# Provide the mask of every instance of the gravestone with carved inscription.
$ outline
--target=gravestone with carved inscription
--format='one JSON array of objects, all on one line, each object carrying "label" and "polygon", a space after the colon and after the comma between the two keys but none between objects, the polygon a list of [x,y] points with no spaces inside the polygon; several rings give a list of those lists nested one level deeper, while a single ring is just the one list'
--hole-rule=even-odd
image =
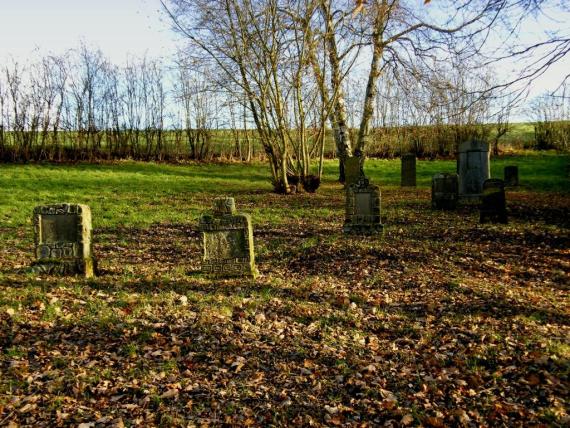
[{"label": "gravestone with carved inscription", "polygon": [[214,276],[242,276],[257,277],[257,270],[255,266],[253,236],[251,219],[249,215],[237,213],[235,207],[235,202],[233,198],[215,198],[214,203],[214,209],[212,214],[203,215],[200,219],[199,229],[202,233],[204,251],[202,265],[202,272]]},{"label": "gravestone with carved inscription", "polygon": [[505,185],[504,181],[499,179],[487,179],[483,185],[483,194],[480,207],[480,223],[484,223],[489,221],[497,223],[502,223],[506,224],[508,222],[506,206]]},{"label": "gravestone with carved inscription", "polygon": [[456,208],[458,199],[458,175],[453,173],[437,173],[432,178],[431,200],[433,208],[440,209],[452,210]]},{"label": "gravestone with carved inscription", "polygon": [[401,156],[401,187],[416,187],[416,156],[413,154],[405,154]]},{"label": "gravestone with carved inscription", "polygon": [[369,180],[362,175],[357,182],[348,186],[346,193],[345,220],[343,230],[346,233],[368,234],[381,232],[383,229],[381,222],[381,194],[378,186],[370,184]]},{"label": "gravestone with carved inscription", "polygon": [[92,252],[92,236],[91,213],[90,209],[87,205],[63,203],[65,204],[58,204],[39,206],[34,209],[33,216],[36,261],[33,263],[32,270],[38,273],[59,274],[63,275],[74,274],[81,274],[91,278],[95,274],[96,262]]},{"label": "gravestone with carved inscription", "polygon": [[461,198],[478,198],[482,196],[483,186],[483,182],[490,178],[490,159],[489,144],[485,142],[474,139],[459,144],[457,162],[457,171],[459,175],[459,194]]}]

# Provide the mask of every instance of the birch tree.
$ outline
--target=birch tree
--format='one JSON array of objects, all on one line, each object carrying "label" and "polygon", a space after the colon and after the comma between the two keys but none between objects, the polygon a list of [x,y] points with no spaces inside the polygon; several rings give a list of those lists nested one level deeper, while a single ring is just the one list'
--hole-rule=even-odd
[{"label": "birch tree", "polygon": [[[196,0],[170,0],[171,9],[165,7],[179,31],[191,41],[187,54],[209,65],[209,70],[218,69],[218,75],[211,77],[222,91],[226,91],[236,100],[244,98],[269,162],[273,184],[276,192],[289,193],[295,189],[289,185],[289,179],[295,175],[306,188],[313,190],[322,172],[322,159],[315,178],[311,170],[311,160],[317,152],[321,158],[324,148],[324,127],[322,110],[326,108],[323,102],[317,102],[319,90],[312,70],[316,65],[314,58],[314,34],[311,26],[318,4],[315,0],[290,1],[282,0],[218,0],[214,1]],[[316,132],[309,132],[310,118],[322,128]]]}]

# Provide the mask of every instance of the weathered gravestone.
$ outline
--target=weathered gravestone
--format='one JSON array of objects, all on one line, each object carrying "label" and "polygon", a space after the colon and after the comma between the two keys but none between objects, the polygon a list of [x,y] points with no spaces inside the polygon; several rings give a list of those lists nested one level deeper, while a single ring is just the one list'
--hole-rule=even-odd
[{"label": "weathered gravestone", "polygon": [[250,215],[236,213],[234,198],[215,198],[213,215],[203,215],[200,220],[199,228],[202,233],[204,250],[202,266],[202,272],[216,276],[244,276],[255,277],[257,273],[254,258],[253,233]]},{"label": "weathered gravestone", "polygon": [[483,185],[483,194],[480,207],[480,224],[489,221],[507,224],[507,218],[505,188],[504,181],[499,179],[487,179]]},{"label": "weathered gravestone", "polygon": [[379,187],[370,184],[368,179],[362,175],[357,182],[349,186],[346,192],[346,204],[345,219],[343,231],[347,233],[369,234],[382,232],[383,228],[381,221],[380,211],[381,201],[381,195]]},{"label": "weathered gravestone", "polygon": [[457,171],[459,175],[459,195],[466,198],[473,197],[481,197],[483,188],[483,182],[490,178],[490,159],[489,144],[478,140],[473,140],[464,142],[459,145],[457,163]]},{"label": "weathered gravestone", "polygon": [[346,158],[344,163],[345,179],[345,187],[348,188],[352,184],[356,183],[360,177],[364,175],[363,168],[363,160],[361,156],[352,156]]},{"label": "weathered gravestone", "polygon": [[33,217],[36,261],[33,263],[32,270],[39,273],[60,274],[64,275],[71,274],[82,274],[88,277],[93,277],[95,273],[96,263],[92,253],[92,236],[91,213],[90,209],[87,205],[65,203],[41,206],[35,207]]},{"label": "weathered gravestone", "polygon": [[404,154],[401,158],[401,187],[416,187],[416,156],[413,154]]},{"label": "weathered gravestone", "polygon": [[452,210],[456,208],[458,199],[458,175],[451,173],[438,173],[432,177],[432,191],[431,195],[432,201],[432,207],[438,209],[443,209]]},{"label": "weathered gravestone", "polygon": [[504,169],[504,181],[506,186],[512,186],[514,187],[519,185],[518,166],[506,166]]}]

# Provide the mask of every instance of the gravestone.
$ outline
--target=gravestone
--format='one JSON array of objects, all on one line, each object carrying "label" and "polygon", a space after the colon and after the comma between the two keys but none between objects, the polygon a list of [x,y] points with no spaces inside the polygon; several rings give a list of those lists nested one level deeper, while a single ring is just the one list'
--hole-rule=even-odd
[{"label": "gravestone", "polygon": [[416,156],[413,154],[404,154],[401,158],[401,187],[416,187]]},{"label": "gravestone", "polygon": [[380,215],[381,196],[379,187],[370,184],[368,179],[362,175],[357,182],[349,186],[346,192],[346,203],[345,220],[343,230],[346,233],[368,234],[381,232],[383,228]]},{"label": "gravestone", "polygon": [[360,177],[364,175],[363,168],[363,161],[362,157],[358,156],[352,156],[346,158],[344,163],[345,179],[345,188],[347,188],[352,184],[356,183]]},{"label": "gravestone", "polygon": [[504,169],[504,181],[506,186],[510,186],[514,187],[519,185],[518,170],[518,166],[506,166]]},{"label": "gravestone", "polygon": [[505,188],[505,184],[503,180],[497,179],[487,179],[483,185],[483,194],[480,207],[480,223],[484,223],[488,221],[507,224],[507,218]]},{"label": "gravestone", "polygon": [[32,266],[32,272],[67,275],[72,274],[82,274],[86,277],[93,277],[95,273],[96,261],[92,254],[92,236],[91,213],[90,209],[87,205],[65,203],[41,206],[35,207],[33,214],[34,235],[36,260]]},{"label": "gravestone", "polygon": [[453,173],[437,173],[432,178],[432,191],[431,195],[432,199],[432,207],[438,209],[443,209],[452,210],[456,208],[458,199],[458,175]]},{"label": "gravestone", "polygon": [[483,182],[490,178],[490,159],[489,144],[478,140],[473,140],[464,142],[459,145],[457,163],[457,171],[459,175],[459,195],[466,198],[473,197],[481,197],[483,188]]},{"label": "gravestone", "polygon": [[234,198],[215,198],[213,215],[204,215],[200,218],[199,229],[202,233],[204,250],[202,266],[203,273],[221,277],[228,276],[247,276],[255,278],[257,274],[254,257],[253,233],[250,215],[236,213]]}]

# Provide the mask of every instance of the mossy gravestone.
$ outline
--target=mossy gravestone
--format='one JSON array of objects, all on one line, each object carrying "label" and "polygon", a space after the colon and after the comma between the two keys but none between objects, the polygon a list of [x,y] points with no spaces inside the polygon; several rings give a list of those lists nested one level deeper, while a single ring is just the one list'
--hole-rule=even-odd
[{"label": "mossy gravestone", "polygon": [[483,185],[483,194],[480,207],[480,223],[484,223],[488,221],[502,223],[506,224],[508,220],[507,218],[505,189],[505,184],[503,180],[497,179],[487,179]]},{"label": "mossy gravestone", "polygon": [[363,160],[361,156],[352,156],[346,158],[344,162],[345,180],[345,188],[347,188],[351,185],[356,183],[360,177],[364,175],[363,170]]},{"label": "mossy gravestone", "polygon": [[255,266],[253,236],[251,219],[248,215],[236,213],[234,198],[215,198],[213,215],[203,215],[200,220],[199,228],[202,233],[204,250],[202,266],[203,273],[215,276],[242,276],[257,277],[257,271]]},{"label": "mossy gravestone", "polygon": [[380,210],[381,202],[381,196],[379,187],[370,184],[368,179],[362,175],[357,182],[349,186],[346,192],[345,221],[343,229],[344,233],[352,233],[363,234],[380,233],[383,229]]},{"label": "mossy gravestone", "polygon": [[95,273],[95,260],[92,254],[92,236],[91,213],[90,208],[85,205],[68,203],[39,206],[34,209],[33,218],[36,260],[33,264],[32,270],[37,273],[60,274],[64,275],[73,274],[82,274],[88,277],[93,277]]},{"label": "mossy gravestone", "polygon": [[456,209],[458,197],[458,175],[449,173],[438,173],[432,177],[432,191],[431,193],[432,207],[436,209],[444,209],[451,210]]},{"label": "mossy gravestone", "polygon": [[401,158],[401,187],[416,187],[416,156],[413,154],[404,154]]}]

